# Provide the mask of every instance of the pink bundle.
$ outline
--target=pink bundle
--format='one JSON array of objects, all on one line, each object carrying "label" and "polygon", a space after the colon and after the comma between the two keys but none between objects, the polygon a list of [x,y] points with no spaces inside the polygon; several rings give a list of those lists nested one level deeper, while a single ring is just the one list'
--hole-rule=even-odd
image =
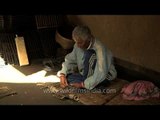
[{"label": "pink bundle", "polygon": [[160,98],[160,95],[159,88],[155,86],[152,82],[140,80],[133,82],[124,86],[121,91],[123,99],[130,100],[143,100],[154,97],[155,98]]}]

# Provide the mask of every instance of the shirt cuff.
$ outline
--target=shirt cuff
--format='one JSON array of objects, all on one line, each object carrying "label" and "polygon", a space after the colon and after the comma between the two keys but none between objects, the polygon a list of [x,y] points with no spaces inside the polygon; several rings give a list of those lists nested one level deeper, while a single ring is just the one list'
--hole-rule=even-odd
[{"label": "shirt cuff", "polygon": [[60,77],[64,75],[65,77],[66,75],[66,74],[60,71],[58,71],[57,74],[58,77]]}]

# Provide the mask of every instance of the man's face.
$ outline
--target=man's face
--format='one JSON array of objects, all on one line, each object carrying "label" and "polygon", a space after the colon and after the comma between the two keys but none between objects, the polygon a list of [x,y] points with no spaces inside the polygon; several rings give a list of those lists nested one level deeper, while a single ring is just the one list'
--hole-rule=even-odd
[{"label": "man's face", "polygon": [[84,49],[84,50],[87,49],[90,43],[90,41],[88,40],[84,40],[80,38],[76,38],[76,41],[75,42],[79,48]]}]

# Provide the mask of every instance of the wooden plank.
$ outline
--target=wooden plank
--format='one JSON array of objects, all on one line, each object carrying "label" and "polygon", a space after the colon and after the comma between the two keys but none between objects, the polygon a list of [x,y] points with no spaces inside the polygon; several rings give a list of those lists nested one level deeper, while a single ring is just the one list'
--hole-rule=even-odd
[{"label": "wooden plank", "polygon": [[20,66],[28,65],[29,63],[28,57],[25,44],[24,37],[20,37],[16,36],[15,41],[18,55],[19,62]]}]

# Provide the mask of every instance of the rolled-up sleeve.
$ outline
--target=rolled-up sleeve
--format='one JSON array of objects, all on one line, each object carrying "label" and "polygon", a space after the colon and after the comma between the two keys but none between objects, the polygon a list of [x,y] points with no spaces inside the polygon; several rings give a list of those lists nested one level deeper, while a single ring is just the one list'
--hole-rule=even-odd
[{"label": "rolled-up sleeve", "polygon": [[71,72],[75,69],[76,66],[77,68],[77,62],[76,51],[75,44],[74,47],[71,53],[70,53],[65,56],[65,60],[62,64],[62,68],[59,72],[58,70],[57,76],[59,73],[62,73],[66,75]]}]

